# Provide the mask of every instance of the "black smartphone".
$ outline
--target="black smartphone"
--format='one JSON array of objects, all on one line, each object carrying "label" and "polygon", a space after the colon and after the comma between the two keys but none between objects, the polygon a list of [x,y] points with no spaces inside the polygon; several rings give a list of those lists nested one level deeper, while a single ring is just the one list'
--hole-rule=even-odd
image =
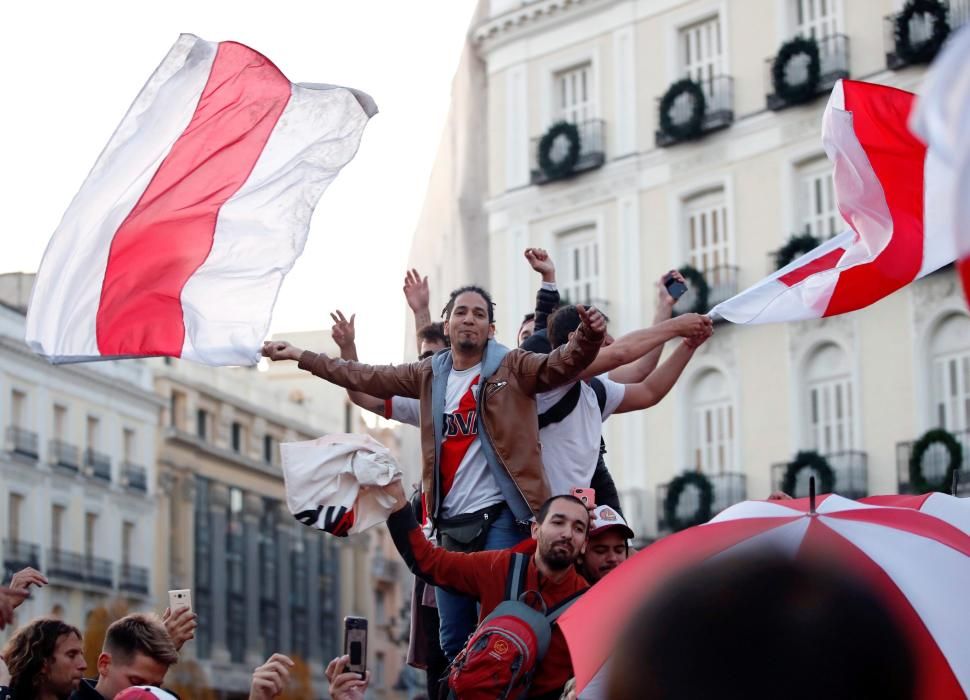
[{"label": "black smartphone", "polygon": [[664,284],[668,292],[675,301],[679,299],[688,289],[686,285],[673,277],[672,273],[668,273],[664,279]]},{"label": "black smartphone", "polygon": [[368,622],[366,618],[349,616],[344,618],[345,637],[344,646],[344,654],[350,657],[348,666],[344,671],[359,673],[361,679],[366,679],[366,670]]}]

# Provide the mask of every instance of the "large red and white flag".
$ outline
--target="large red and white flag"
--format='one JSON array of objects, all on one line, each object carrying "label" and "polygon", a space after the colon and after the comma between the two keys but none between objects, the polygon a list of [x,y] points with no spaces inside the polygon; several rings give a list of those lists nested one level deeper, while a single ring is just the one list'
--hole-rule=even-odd
[{"label": "large red and white flag", "polygon": [[27,317],[27,341],[33,350],[56,363],[143,356],[177,356],[212,365],[251,365],[257,361],[281,282],[303,249],[313,209],[327,186],[354,156],[369,118],[378,111],[371,97],[336,85],[292,84],[269,59],[236,42],[209,42],[182,34],[140,92],[65,213],[48,246],[39,269]]},{"label": "large red and white flag", "polygon": [[959,271],[966,297],[970,301],[970,69],[970,27],[965,27],[949,40],[927,75],[910,126],[928,146],[926,170],[934,172],[935,189],[928,193],[926,217],[927,227],[940,231],[955,241]]},{"label": "large red and white flag", "polygon": [[823,145],[833,165],[834,183],[839,210],[850,228],[745,291],[711,309],[711,314],[739,324],[782,322],[832,316],[864,308],[955,259],[955,246],[946,232],[924,225],[924,212],[936,185],[935,172],[924,168],[927,158],[926,146],[907,128],[914,101],[914,94],[890,87],[845,79],[835,85],[823,117]]}]

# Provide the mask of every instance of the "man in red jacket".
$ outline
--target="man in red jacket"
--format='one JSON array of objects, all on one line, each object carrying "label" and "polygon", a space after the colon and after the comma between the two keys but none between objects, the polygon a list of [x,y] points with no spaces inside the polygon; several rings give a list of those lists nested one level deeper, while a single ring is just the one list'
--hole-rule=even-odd
[{"label": "man in red jacket", "polygon": [[[392,489],[397,501],[396,506],[387,523],[395,545],[412,572],[432,585],[439,586],[476,599],[480,605],[480,621],[504,601],[512,551],[508,550],[462,553],[450,552],[429,542],[419,526],[401,485],[398,481]],[[532,536],[537,542],[536,551],[529,564],[525,589],[539,592],[548,610],[589,586],[586,580],[577,572],[575,563],[585,548],[589,526],[589,514],[584,504],[573,496],[564,495],[551,498],[545,502],[532,525]],[[529,694],[530,698],[558,698],[567,680],[573,675],[571,661],[564,637],[558,627],[554,627],[552,639],[547,652],[538,667]]]}]

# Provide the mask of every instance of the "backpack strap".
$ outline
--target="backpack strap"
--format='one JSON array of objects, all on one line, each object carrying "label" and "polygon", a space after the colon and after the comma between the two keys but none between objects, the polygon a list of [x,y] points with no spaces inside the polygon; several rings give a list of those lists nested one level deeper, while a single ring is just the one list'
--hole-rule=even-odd
[{"label": "backpack strap", "polygon": [[[544,428],[553,423],[559,422],[566,418],[576,407],[580,398],[582,389],[581,385],[581,381],[577,381],[569,391],[558,401],[554,405],[544,412],[538,415],[538,423],[540,429]],[[605,400],[605,390],[604,392],[604,402]]]},{"label": "backpack strap", "polygon": [[513,553],[510,560],[509,571],[506,583],[505,600],[519,600],[520,596],[526,591],[529,557],[522,553]]},{"label": "backpack strap", "polygon": [[574,604],[579,598],[590,589],[586,588],[578,591],[569,596],[554,607],[547,613],[546,618],[550,625],[554,624],[560,616]]},{"label": "backpack strap", "polygon": [[589,380],[590,387],[594,390],[601,415],[604,414],[606,402],[606,389],[604,383],[598,377],[594,377]]}]

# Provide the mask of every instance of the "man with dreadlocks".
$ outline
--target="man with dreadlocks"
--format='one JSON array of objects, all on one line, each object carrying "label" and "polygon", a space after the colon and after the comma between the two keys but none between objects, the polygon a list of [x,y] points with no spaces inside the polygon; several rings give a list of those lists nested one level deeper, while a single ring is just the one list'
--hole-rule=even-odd
[{"label": "man with dreadlocks", "polygon": [[[568,342],[547,355],[506,348],[494,341],[494,306],[488,292],[477,286],[464,286],[452,292],[443,313],[451,348],[417,363],[389,366],[372,366],[302,350],[284,342],[266,342],[262,353],[273,360],[297,360],[299,367],[340,386],[383,398],[396,396],[417,398],[420,404],[424,486],[427,514],[436,528],[441,545],[454,551],[494,550],[513,546],[530,535],[526,525],[550,495],[541,457],[534,395],[574,381],[595,358],[604,336],[605,321],[600,311],[578,307],[581,323]],[[441,646],[450,660],[460,651],[477,618],[474,602],[465,597],[438,591]]]}]

